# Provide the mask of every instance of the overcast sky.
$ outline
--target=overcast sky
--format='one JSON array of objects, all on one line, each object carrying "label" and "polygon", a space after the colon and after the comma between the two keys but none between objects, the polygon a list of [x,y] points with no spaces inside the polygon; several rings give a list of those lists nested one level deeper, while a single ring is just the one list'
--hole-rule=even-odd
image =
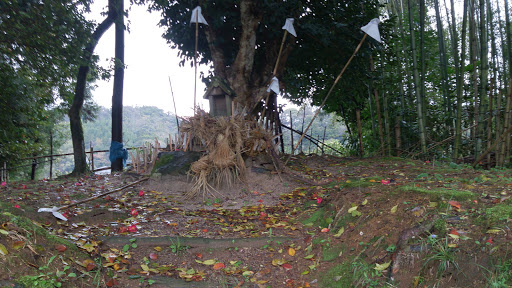
[{"label": "overcast sky", "polygon": [[[193,115],[194,81],[194,68],[188,64],[184,67],[179,67],[179,59],[177,55],[178,50],[172,50],[162,37],[164,29],[157,26],[161,16],[157,13],[148,13],[146,6],[138,6],[134,5],[129,13],[129,26],[130,32],[125,32],[125,63],[128,67],[125,71],[123,106],[155,106],[167,111],[174,113],[174,109],[169,82],[170,75],[178,114],[180,116]],[[115,35],[114,25],[102,36],[94,52],[101,58],[101,64],[105,67],[109,67],[109,59],[114,57]],[[112,107],[113,77],[108,81],[96,81],[98,86],[93,92],[95,101],[100,105],[108,108]],[[199,71],[208,69],[204,67],[198,67],[197,94],[197,103],[208,111],[208,102],[202,99],[205,87],[199,78]],[[106,1],[95,1],[88,19],[95,19],[98,24],[104,18],[100,14]],[[190,33],[194,33],[192,27]]]}]

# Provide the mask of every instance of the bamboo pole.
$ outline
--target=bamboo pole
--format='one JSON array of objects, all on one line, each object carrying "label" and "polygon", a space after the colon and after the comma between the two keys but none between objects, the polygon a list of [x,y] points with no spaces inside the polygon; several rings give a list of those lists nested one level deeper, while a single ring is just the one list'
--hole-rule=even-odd
[{"label": "bamboo pole", "polygon": [[365,33],[363,37],[353,53],[335,80],[334,83],[330,89],[316,112],[313,117],[306,129],[301,136],[296,146],[292,151],[292,152],[288,157],[284,164],[285,165],[287,164],[291,157],[291,156],[301,142],[304,137],[305,134],[311,126],[313,122],[316,118],[318,115],[320,111],[324,106],[328,98],[334,89],[334,88],[349,65],[354,57],[361,47],[368,34]]},{"label": "bamboo pole", "polygon": [[91,201],[110,194],[121,191],[125,189],[140,183],[149,179],[149,176],[148,178],[144,178],[116,189],[85,199],[59,208],[56,210],[63,210]]},{"label": "bamboo pole", "polygon": [[196,99],[197,79],[197,64],[198,44],[198,31],[199,23],[198,19],[199,13],[196,13],[196,19],[195,40],[195,44],[194,63],[194,68],[195,72],[194,77],[194,105],[193,109],[194,113],[194,117],[196,114]]},{"label": "bamboo pole", "polygon": [[[171,91],[172,98],[175,112],[175,115],[177,127],[178,132],[178,134],[180,130],[179,127],[179,122],[177,112],[175,101],[175,97],[174,96],[172,87],[171,80],[170,76],[168,77]],[[195,107],[195,103],[194,101],[194,105]],[[170,141],[171,141],[170,137],[169,140]],[[195,95],[194,96],[195,98]]]}]

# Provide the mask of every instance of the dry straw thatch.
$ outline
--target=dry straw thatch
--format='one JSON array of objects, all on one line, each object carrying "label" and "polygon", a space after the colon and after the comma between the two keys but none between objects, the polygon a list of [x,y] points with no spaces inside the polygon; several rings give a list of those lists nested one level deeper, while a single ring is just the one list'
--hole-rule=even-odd
[{"label": "dry straw thatch", "polygon": [[248,120],[244,116],[224,117],[212,117],[207,113],[203,111],[199,111],[195,116],[182,119],[180,127],[180,134],[188,139],[192,139],[190,144],[193,145],[199,143],[205,153],[200,159],[192,164],[189,173],[192,176],[193,186],[192,190],[187,193],[186,197],[194,197],[203,192],[203,197],[208,193],[215,196],[215,193],[222,194],[215,189],[224,185],[231,185],[237,182],[242,182],[245,180],[246,168],[244,158],[251,156],[255,156],[260,153],[269,153],[268,149],[274,149],[274,147],[269,147],[267,143],[271,143],[274,135],[260,126],[257,122]]}]

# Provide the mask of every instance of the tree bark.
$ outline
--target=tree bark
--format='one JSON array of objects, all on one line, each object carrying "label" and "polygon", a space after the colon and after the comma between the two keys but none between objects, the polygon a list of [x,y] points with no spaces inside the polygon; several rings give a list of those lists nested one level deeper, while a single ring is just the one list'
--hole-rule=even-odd
[{"label": "tree bark", "polygon": [[[112,140],[121,143],[123,142],[122,127],[123,103],[124,66],[124,29],[125,31],[124,22],[124,0],[116,0],[116,9],[118,13],[118,16],[115,23],[115,70],[113,87],[112,108]],[[111,165],[112,172],[121,171],[123,170],[123,158],[117,158]]]},{"label": "tree bark", "polygon": [[81,120],[81,113],[85,98],[85,93],[88,73],[90,69],[91,60],[96,46],[101,37],[111,26],[117,16],[115,10],[113,7],[113,0],[109,0],[109,10],[106,18],[98,26],[93,33],[89,44],[85,47],[83,56],[84,60],[84,64],[79,67],[75,89],[75,93],[68,115],[70,119],[70,127],[73,146],[74,162],[74,169],[72,173],[74,175],[80,175],[88,172],[88,168],[86,159],[85,146],[82,123]]}]

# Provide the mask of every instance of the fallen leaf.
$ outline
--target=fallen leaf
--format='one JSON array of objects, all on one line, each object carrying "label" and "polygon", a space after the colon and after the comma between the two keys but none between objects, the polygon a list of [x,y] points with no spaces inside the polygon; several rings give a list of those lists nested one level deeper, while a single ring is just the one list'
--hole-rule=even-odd
[{"label": "fallen leaf", "polygon": [[340,237],[344,232],[344,227],[341,227],[338,231],[334,236],[335,237]]},{"label": "fallen leaf", "polygon": [[280,266],[285,263],[286,263],[286,261],[282,259],[273,259],[272,261],[272,265],[275,266]]},{"label": "fallen leaf", "polygon": [[163,249],[159,246],[155,247],[154,246],[154,250],[155,250],[159,252],[163,251],[161,250]]},{"label": "fallen leaf", "polygon": [[8,251],[4,245],[0,243],[0,254],[5,256],[6,255],[8,254]]},{"label": "fallen leaf", "polygon": [[368,203],[368,200],[366,199],[360,204],[364,206],[365,205]]},{"label": "fallen leaf", "polygon": [[57,244],[56,246],[55,244],[55,249],[60,252],[63,252],[67,250],[67,247],[65,245],[61,244]]},{"label": "fallen leaf", "polygon": [[144,191],[142,190],[139,191],[139,196],[142,197],[145,195]]},{"label": "fallen leaf", "polygon": [[131,209],[130,215],[134,217],[138,215],[138,211],[135,209]]},{"label": "fallen leaf", "polygon": [[492,237],[490,237],[484,242],[491,244],[493,244]]},{"label": "fallen leaf", "polygon": [[212,270],[219,270],[226,267],[225,266],[223,263],[219,262],[217,263],[215,263],[212,268],[214,269]]},{"label": "fallen leaf", "polygon": [[351,207],[349,210],[348,208],[348,213],[352,213],[352,212],[357,210],[358,206],[355,206]]},{"label": "fallen leaf", "polygon": [[4,235],[8,235],[9,233],[9,232],[3,229],[0,229],[0,234]]},{"label": "fallen leaf", "polygon": [[373,268],[377,271],[382,271],[388,268],[391,262],[390,260],[389,262],[388,262],[381,264],[376,263],[376,267]]},{"label": "fallen leaf", "polygon": [[386,180],[382,179],[381,182],[381,183],[385,185],[390,184],[390,180]]},{"label": "fallen leaf", "polygon": [[212,259],[208,259],[210,260],[206,260],[202,262],[202,264],[207,265],[214,265],[216,262],[216,260]]},{"label": "fallen leaf", "polygon": [[117,280],[113,278],[107,282],[106,285],[108,287],[112,287],[118,284]]},{"label": "fallen leaf", "polygon": [[322,228],[321,231],[322,232],[324,233],[329,232],[329,228]]},{"label": "fallen leaf", "polygon": [[288,254],[291,256],[294,256],[296,252],[295,249],[294,250],[291,246],[288,250]]},{"label": "fallen leaf", "polygon": [[137,231],[137,229],[136,225],[132,225],[128,227],[128,231],[132,233],[138,232]]},{"label": "fallen leaf", "polygon": [[288,270],[292,269],[292,268],[291,264],[287,263],[285,263],[280,266],[282,267],[286,270]]},{"label": "fallen leaf", "polygon": [[458,235],[459,235],[458,231],[454,228],[451,228],[450,232],[449,233],[449,234]]},{"label": "fallen leaf", "polygon": [[15,241],[12,245],[13,248],[17,250],[22,249],[20,248],[24,248],[25,244],[25,242],[23,241]]},{"label": "fallen leaf", "polygon": [[397,211],[398,205],[396,205],[392,207],[390,211],[392,214],[396,213]]},{"label": "fallen leaf", "polygon": [[155,260],[158,259],[158,255],[155,253],[151,253],[150,252],[149,257],[151,260]]},{"label": "fallen leaf", "polygon": [[450,205],[455,208],[460,209],[461,207],[460,203],[457,201],[451,200],[447,203]]},{"label": "fallen leaf", "polygon": [[503,230],[499,229],[490,229],[486,231],[486,234],[498,234]]}]

